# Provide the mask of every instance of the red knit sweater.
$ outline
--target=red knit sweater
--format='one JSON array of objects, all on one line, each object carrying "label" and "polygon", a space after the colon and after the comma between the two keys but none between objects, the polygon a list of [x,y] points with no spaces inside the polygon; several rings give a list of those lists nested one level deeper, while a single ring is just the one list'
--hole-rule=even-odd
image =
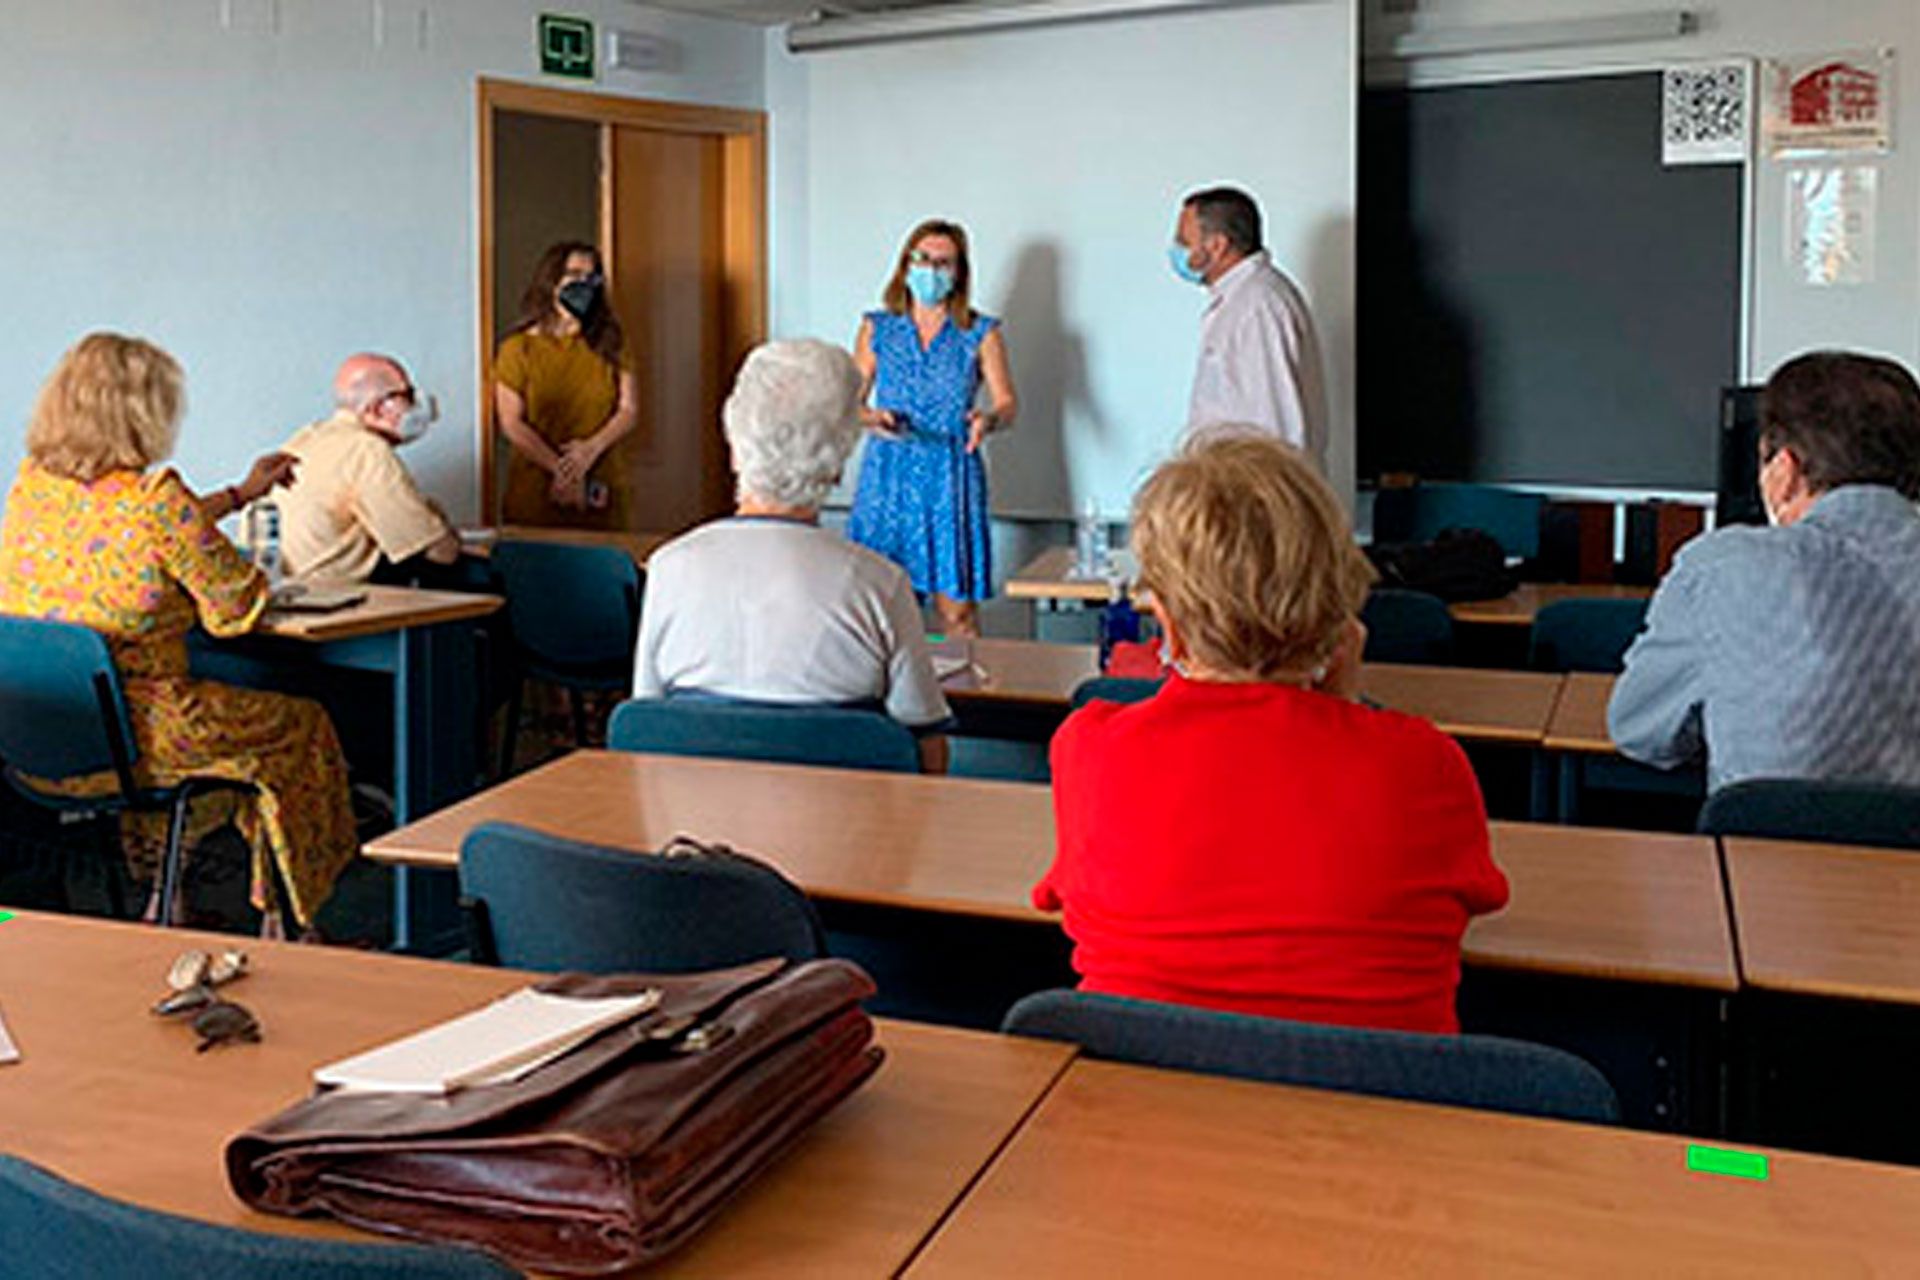
[{"label": "red knit sweater", "polygon": [[1454,1031],[1461,936],[1471,916],[1504,906],[1508,883],[1490,858],[1484,808],[1476,780],[1459,746],[1423,720],[1284,685],[1193,682],[1174,675],[1153,699],[1133,706],[1093,703],[1069,718],[1051,745],[1058,848],[1054,864],[1032,895],[1037,907],[1062,910],[1084,990],[1301,1020],[1435,1032]]}]

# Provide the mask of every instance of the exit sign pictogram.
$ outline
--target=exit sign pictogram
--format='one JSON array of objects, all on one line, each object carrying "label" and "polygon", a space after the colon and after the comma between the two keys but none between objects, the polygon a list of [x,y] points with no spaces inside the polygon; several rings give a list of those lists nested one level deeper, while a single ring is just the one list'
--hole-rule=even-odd
[{"label": "exit sign pictogram", "polygon": [[590,80],[594,78],[594,30],[591,20],[567,15],[541,14],[538,20],[537,44],[541,70],[545,74]]}]

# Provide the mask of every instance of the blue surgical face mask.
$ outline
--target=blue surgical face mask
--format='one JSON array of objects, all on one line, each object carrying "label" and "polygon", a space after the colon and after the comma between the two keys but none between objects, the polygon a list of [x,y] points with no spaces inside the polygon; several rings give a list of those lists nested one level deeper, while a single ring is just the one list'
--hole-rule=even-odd
[{"label": "blue surgical face mask", "polygon": [[955,284],[953,271],[926,266],[915,265],[909,267],[906,278],[906,284],[913,297],[923,306],[934,306],[946,300],[952,292]]},{"label": "blue surgical face mask", "polygon": [[1193,267],[1189,260],[1189,251],[1186,246],[1177,241],[1168,247],[1168,259],[1173,271],[1179,278],[1188,283],[1198,285],[1206,283],[1204,272]]}]

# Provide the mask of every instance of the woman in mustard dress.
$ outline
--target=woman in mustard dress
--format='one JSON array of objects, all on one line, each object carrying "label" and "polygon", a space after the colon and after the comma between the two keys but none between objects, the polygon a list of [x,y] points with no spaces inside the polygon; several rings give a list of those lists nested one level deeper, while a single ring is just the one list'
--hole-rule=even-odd
[{"label": "woman in mustard dress", "polygon": [[[292,459],[282,454],[261,458],[244,481],[203,498],[192,493],[173,469],[156,467],[172,450],[183,401],[181,368],[167,353],[141,340],[97,332],[66,353],[40,394],[27,434],[27,453],[0,519],[0,613],[77,622],[105,634],[121,677],[137,752],[134,774],[142,784],[166,786],[193,775],[251,782],[253,794],[210,796],[196,803],[190,837],[232,819],[255,853],[254,902],[263,909],[263,932],[276,936],[284,926],[265,891],[265,856],[275,859],[288,885],[298,926],[308,926],[357,848],[345,759],[324,709],[305,700],[191,678],[185,638],[196,622],[217,638],[249,632],[268,605],[268,582],[219,531],[216,521],[292,478]],[[128,857],[138,878],[150,878],[164,844],[165,815],[139,815],[126,823]],[[81,793],[114,789],[115,779],[106,775],[67,784]],[[156,896],[148,914],[162,913]],[[179,904],[164,904],[171,919]]]},{"label": "woman in mustard dress", "polygon": [[592,245],[564,241],[543,253],[522,300],[522,319],[497,350],[494,370],[496,419],[509,444],[503,523],[614,529],[633,528],[634,503],[630,437],[638,421],[637,382],[621,328],[607,297],[601,257]]}]

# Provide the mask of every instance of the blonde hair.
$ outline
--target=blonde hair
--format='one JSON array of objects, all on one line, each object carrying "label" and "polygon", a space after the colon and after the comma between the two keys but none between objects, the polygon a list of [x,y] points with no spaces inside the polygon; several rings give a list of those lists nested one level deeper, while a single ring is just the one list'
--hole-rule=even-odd
[{"label": "blonde hair", "polygon": [[1356,545],[1336,496],[1302,453],[1270,437],[1226,432],[1201,434],[1152,474],[1135,500],[1130,540],[1140,563],[1142,583],[1167,613],[1193,658],[1218,674],[1264,680],[1312,669],[1331,658],[1345,622],[1359,611],[1375,573]]},{"label": "blonde hair", "polygon": [[171,454],[184,401],[182,369],[166,351],[140,339],[103,332],[87,335],[63,356],[39,394],[28,428],[26,446],[31,461],[54,474],[87,484],[115,470],[142,470]]}]

